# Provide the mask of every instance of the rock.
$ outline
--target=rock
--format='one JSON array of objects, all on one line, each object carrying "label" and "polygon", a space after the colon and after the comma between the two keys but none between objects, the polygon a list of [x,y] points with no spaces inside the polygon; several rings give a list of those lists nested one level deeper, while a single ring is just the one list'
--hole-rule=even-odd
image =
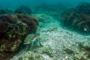
[{"label": "rock", "polygon": [[68,10],[63,12],[61,17],[60,21],[64,26],[69,27],[69,30],[70,28],[80,32],[86,33],[90,32],[90,8],[87,7],[90,7],[90,3],[80,3],[77,7],[72,9],[68,9]]},{"label": "rock", "polygon": [[8,57],[12,55],[9,55],[9,53],[12,54],[13,57],[13,53],[14,55],[16,51],[17,52],[23,42],[24,39],[27,34],[31,33],[35,34],[33,33],[36,33],[36,30],[38,25],[38,21],[34,18],[33,17],[21,14],[15,14],[17,15],[10,14],[12,15],[8,14],[10,15],[1,15],[0,18],[0,60],[4,60],[2,59],[8,60]]}]

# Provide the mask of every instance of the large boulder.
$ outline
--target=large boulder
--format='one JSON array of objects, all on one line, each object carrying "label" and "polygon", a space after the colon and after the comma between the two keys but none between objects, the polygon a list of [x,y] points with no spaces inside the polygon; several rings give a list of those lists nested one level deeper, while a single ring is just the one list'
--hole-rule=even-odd
[{"label": "large boulder", "polygon": [[89,6],[90,8],[90,3],[83,3],[79,4],[76,8],[73,8],[63,12],[61,18],[61,20],[60,20],[62,24],[75,30],[81,31],[87,33],[85,32],[90,32],[90,10]]},{"label": "large boulder", "polygon": [[36,30],[38,25],[38,21],[34,18],[33,17],[21,14],[17,14],[11,15],[13,14],[9,15],[11,14],[7,15],[1,15],[0,18],[0,60],[10,60],[8,59],[11,55],[12,57],[15,53],[16,52],[17,52],[23,42],[24,39],[27,34],[32,33],[36,33]]}]

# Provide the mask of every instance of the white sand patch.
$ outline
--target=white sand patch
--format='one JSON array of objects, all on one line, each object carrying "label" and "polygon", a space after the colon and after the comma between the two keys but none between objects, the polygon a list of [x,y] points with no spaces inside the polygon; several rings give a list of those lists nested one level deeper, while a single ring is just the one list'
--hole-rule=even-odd
[{"label": "white sand patch", "polygon": [[54,22],[50,22],[47,27],[46,25],[45,27],[41,29],[40,33],[40,37],[39,38],[41,42],[42,45],[47,46],[47,45],[51,47],[55,52],[55,55],[53,59],[56,60],[73,60],[73,54],[68,54],[63,50],[68,49],[69,49],[73,51],[74,52],[79,51],[78,48],[79,50],[78,45],[77,41],[78,42],[80,42],[90,40],[90,37],[89,36],[85,36],[72,31],[66,30],[68,29],[63,29],[60,25],[60,23],[57,23],[60,21],[55,20],[55,24]]}]

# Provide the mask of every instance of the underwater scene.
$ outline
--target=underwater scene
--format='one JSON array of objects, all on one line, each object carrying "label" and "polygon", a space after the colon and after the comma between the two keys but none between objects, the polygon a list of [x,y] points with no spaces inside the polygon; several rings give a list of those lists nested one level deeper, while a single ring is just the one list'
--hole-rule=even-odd
[{"label": "underwater scene", "polygon": [[90,0],[0,0],[0,60],[90,60]]}]

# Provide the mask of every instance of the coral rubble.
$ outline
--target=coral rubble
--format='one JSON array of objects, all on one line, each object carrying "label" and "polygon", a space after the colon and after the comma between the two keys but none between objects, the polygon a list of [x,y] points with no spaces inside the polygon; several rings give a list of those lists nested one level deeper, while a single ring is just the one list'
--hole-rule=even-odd
[{"label": "coral rubble", "polygon": [[32,12],[30,8],[26,6],[22,5],[21,6],[17,8],[14,12],[14,13],[19,14],[31,14]]},{"label": "coral rubble", "polygon": [[1,15],[0,18],[0,60],[10,60],[8,59],[12,54],[12,57],[15,53],[16,52],[17,52],[21,45],[22,42],[23,44],[23,41],[26,35],[30,33],[35,33],[38,25],[38,21],[34,18],[23,14],[10,14],[6,15]]},{"label": "coral rubble", "polygon": [[71,28],[78,30],[79,31],[86,32],[84,33],[89,32],[90,32],[90,10],[89,6],[90,8],[90,3],[84,3],[86,2],[80,4],[75,8],[73,8],[63,12],[62,15],[61,20],[60,20],[62,24],[68,26],[69,27],[73,27]]}]

